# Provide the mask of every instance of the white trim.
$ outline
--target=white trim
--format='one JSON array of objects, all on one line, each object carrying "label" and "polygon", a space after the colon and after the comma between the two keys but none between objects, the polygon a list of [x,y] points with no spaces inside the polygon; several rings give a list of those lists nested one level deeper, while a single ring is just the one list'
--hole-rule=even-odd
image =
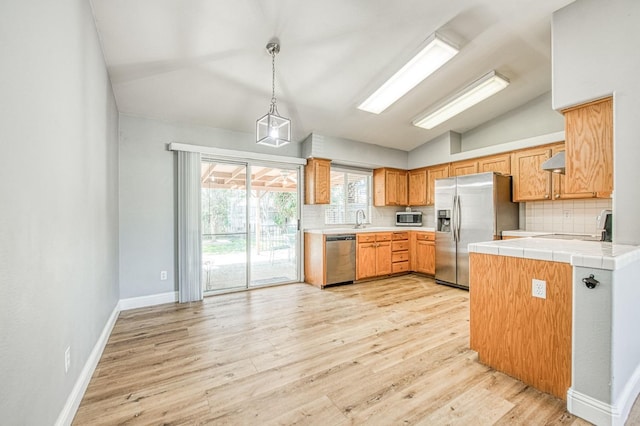
[{"label": "white trim", "polygon": [[638,365],[633,374],[626,383],[616,403],[616,407],[618,407],[618,418],[614,424],[624,424],[633,406],[636,399],[640,393],[640,365]]},{"label": "white trim", "polygon": [[89,356],[71,392],[68,397],[66,402],[55,423],[56,426],[66,426],[71,425],[91,378],[100,359],[109,337],[118,317],[120,311],[119,306],[120,303],[117,303],[105,325],[101,334]]},{"label": "white trim", "polygon": [[254,160],[285,163],[289,164],[306,165],[307,160],[302,158],[283,156],[245,151],[241,151],[218,148],[195,145],[173,142],[169,144],[168,149],[172,151],[180,151],[195,152],[208,155],[212,155],[221,158],[225,158],[233,160],[243,159],[244,160]]},{"label": "white trim", "polygon": [[178,301],[178,293],[174,291],[175,292],[169,292],[131,298],[121,299],[119,303],[119,309],[122,311],[139,308],[152,306],[169,303],[174,303]]},{"label": "white trim", "polygon": [[624,426],[624,420],[620,412],[616,407],[574,390],[570,388],[567,393],[567,409],[570,413],[599,426]]}]

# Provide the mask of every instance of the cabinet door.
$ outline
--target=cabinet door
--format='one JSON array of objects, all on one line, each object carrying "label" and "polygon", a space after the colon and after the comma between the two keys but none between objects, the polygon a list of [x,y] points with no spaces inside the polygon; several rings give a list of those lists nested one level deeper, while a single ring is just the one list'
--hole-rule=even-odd
[{"label": "cabinet door", "polygon": [[542,170],[541,166],[543,162],[550,158],[551,154],[551,149],[547,147],[543,148],[536,148],[519,151],[513,153],[512,162],[513,188],[513,201],[518,201],[551,200],[551,184],[552,182],[551,173]]},{"label": "cabinet door", "polygon": [[390,206],[397,205],[398,203],[397,189],[399,176],[398,171],[394,170],[387,170],[385,174],[385,197],[386,199],[384,204]]},{"label": "cabinet door", "polygon": [[612,98],[607,98],[564,111],[565,123],[566,171],[566,189],[568,193],[598,192],[610,194],[613,190],[613,105]]},{"label": "cabinet door", "polygon": [[[555,173],[552,174],[553,186],[553,200],[573,199],[577,199],[592,198],[596,197],[597,193],[595,192],[591,192],[571,193],[567,192],[567,187],[566,183],[567,179],[566,175]],[[558,153],[564,151],[564,144],[552,148],[552,156]]]},{"label": "cabinet door", "polygon": [[411,170],[408,175],[408,206],[423,206],[427,204],[427,171],[426,167],[421,169]]},{"label": "cabinet door", "polygon": [[439,166],[429,167],[427,170],[427,205],[434,205],[435,197],[435,180],[437,179],[449,177],[449,165],[441,165]]},{"label": "cabinet door", "polygon": [[450,168],[450,176],[459,176],[478,173],[478,161],[475,159],[471,160],[468,160],[451,163]]},{"label": "cabinet door", "polygon": [[478,173],[489,172],[494,172],[499,173],[505,175],[511,175],[511,157],[509,153],[502,154],[486,157],[480,158],[478,161]]},{"label": "cabinet door", "polygon": [[396,205],[403,206],[408,205],[408,172],[404,170],[397,171],[396,190]]},{"label": "cabinet door", "polygon": [[418,240],[416,243],[415,266],[414,267],[415,271],[427,274],[434,275],[435,273],[435,246],[434,242],[430,241]]},{"label": "cabinet door", "polygon": [[357,259],[356,268],[357,270],[356,279],[362,279],[376,276],[376,255],[377,251],[375,241],[370,243],[359,243],[357,246]]},{"label": "cabinet door", "polygon": [[376,264],[377,268],[376,271],[376,275],[386,275],[392,273],[392,250],[391,241],[383,241],[381,242],[377,242],[376,253]]},{"label": "cabinet door", "polygon": [[305,204],[330,204],[330,160],[317,158],[312,158],[307,160],[307,164],[305,167]]}]

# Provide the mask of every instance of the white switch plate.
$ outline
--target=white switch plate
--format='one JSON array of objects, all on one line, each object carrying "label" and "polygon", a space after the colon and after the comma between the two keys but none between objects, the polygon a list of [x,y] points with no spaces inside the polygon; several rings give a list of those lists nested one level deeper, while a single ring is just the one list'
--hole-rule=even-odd
[{"label": "white switch plate", "polygon": [[167,280],[167,271],[161,271],[160,274],[160,280]]},{"label": "white switch plate", "polygon": [[532,293],[533,297],[535,297],[539,298],[546,299],[546,281],[542,280],[534,279],[532,279]]}]

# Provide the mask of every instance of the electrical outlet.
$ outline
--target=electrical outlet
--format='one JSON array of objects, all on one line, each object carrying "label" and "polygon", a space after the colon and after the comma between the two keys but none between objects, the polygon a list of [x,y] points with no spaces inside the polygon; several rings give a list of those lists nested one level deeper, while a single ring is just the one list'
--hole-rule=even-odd
[{"label": "electrical outlet", "polygon": [[572,215],[572,211],[570,210],[565,210],[563,213],[564,220],[565,219],[571,219]]},{"label": "electrical outlet", "polygon": [[534,279],[532,279],[532,293],[533,297],[535,297],[539,298],[546,299],[546,281],[542,280]]},{"label": "electrical outlet", "polygon": [[70,367],[70,361],[71,363],[70,354],[70,346],[66,348],[65,353],[65,373],[67,373]]},{"label": "electrical outlet", "polygon": [[161,271],[160,274],[160,280],[167,280],[167,271]]}]

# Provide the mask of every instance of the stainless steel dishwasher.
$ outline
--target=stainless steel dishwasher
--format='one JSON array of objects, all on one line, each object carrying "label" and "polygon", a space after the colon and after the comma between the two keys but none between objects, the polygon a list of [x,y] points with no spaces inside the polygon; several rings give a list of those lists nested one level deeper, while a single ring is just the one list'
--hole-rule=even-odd
[{"label": "stainless steel dishwasher", "polygon": [[326,270],[326,284],[334,284],[354,281],[356,276],[356,239],[355,234],[341,234],[337,235],[327,235],[325,246]]}]

